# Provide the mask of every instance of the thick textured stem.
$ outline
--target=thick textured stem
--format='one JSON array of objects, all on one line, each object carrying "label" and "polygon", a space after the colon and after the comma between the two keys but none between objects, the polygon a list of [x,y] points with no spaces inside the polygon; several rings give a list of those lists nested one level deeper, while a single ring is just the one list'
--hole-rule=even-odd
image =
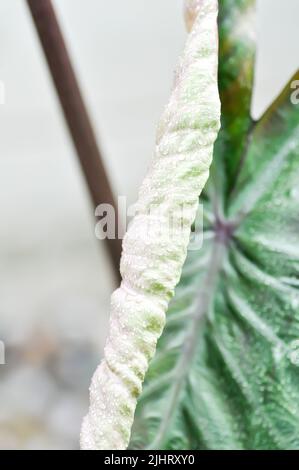
[{"label": "thick textured stem", "polygon": [[123,280],[121,286],[112,296],[110,331],[105,350],[105,357],[94,375],[90,391],[90,410],[83,423],[81,437],[81,448],[86,449],[125,449],[129,441],[137,401],[149,363],[155,352],[157,340],[163,332],[166,311],[176,285],[180,279],[182,267],[186,257],[191,228],[198,206],[198,198],[208,177],[213,151],[213,147],[220,125],[220,105],[217,82],[218,47],[217,26],[217,0],[201,0],[199,13],[188,38],[180,63],[170,101],[164,112],[159,126],[155,156],[151,168],[142,185],[137,205],[138,213],[133,220],[124,239],[121,269]]},{"label": "thick textured stem", "polygon": [[203,0],[185,0],[184,8],[184,12],[186,25],[188,31],[192,31],[191,30],[198,14],[200,10]]}]

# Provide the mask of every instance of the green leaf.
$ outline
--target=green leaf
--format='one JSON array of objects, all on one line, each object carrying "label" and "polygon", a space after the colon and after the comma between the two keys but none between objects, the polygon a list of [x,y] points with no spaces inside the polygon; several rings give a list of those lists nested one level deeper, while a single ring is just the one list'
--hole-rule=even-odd
[{"label": "green leaf", "polygon": [[[214,169],[203,200],[205,217],[203,247],[197,251],[189,251],[181,280],[168,312],[166,328],[158,344],[158,351],[151,364],[137,409],[131,444],[132,448],[177,449],[299,449],[299,108],[290,102],[290,83],[257,124],[253,127],[250,116],[250,83],[253,72],[244,73],[248,81],[242,79],[224,63],[229,57],[238,70],[252,70],[252,53],[244,54],[244,64],[240,48],[247,44],[246,38],[242,35],[242,46],[237,43],[221,56],[220,78],[222,97],[227,93],[239,108],[229,108],[229,100],[224,102],[223,130],[215,152]],[[220,50],[224,51],[234,28],[238,29],[237,21],[244,25],[247,1],[221,1],[220,6],[221,37],[222,45]],[[226,189],[223,194],[220,181]],[[299,72],[292,79],[299,79]]]},{"label": "green leaf", "polygon": [[227,178],[226,192],[230,190],[244,153],[246,149],[248,132],[252,125],[252,121],[250,113],[253,82],[256,40],[255,23],[255,0],[221,0],[219,7],[219,86],[222,108],[222,125],[217,144],[216,151],[222,154],[222,162],[225,166],[225,171]]}]

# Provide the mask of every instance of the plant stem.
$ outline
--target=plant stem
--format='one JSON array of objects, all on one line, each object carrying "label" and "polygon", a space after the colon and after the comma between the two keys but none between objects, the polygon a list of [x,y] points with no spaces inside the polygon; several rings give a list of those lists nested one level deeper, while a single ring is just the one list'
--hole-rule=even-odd
[{"label": "plant stem", "polygon": [[49,67],[51,74],[64,114],[72,139],[77,152],[82,170],[84,174],[94,208],[102,203],[110,204],[114,207],[116,218],[116,239],[105,239],[107,247],[118,281],[120,277],[119,270],[119,264],[121,252],[121,242],[118,237],[118,222],[117,207],[102,160],[100,152],[86,107],[83,100],[78,83],[51,0],[27,0],[28,5]]}]

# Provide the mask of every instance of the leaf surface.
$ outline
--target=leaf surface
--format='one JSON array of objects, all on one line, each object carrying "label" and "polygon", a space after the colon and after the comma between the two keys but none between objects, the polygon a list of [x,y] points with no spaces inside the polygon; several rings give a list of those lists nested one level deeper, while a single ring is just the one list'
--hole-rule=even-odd
[{"label": "leaf surface", "polygon": [[[131,443],[132,448],[171,449],[299,449],[299,109],[290,102],[290,83],[257,124],[253,125],[250,115],[250,108],[253,60],[252,42],[248,40],[248,9],[253,1],[220,1],[220,44],[221,56],[220,77],[223,112],[223,128],[216,147],[212,175],[201,202],[204,207],[204,243],[200,250],[189,252],[180,283],[167,314],[166,328],[158,344],[158,351],[151,364],[137,409]],[[243,32],[237,38],[233,31]],[[299,79],[299,72],[291,80]]]}]

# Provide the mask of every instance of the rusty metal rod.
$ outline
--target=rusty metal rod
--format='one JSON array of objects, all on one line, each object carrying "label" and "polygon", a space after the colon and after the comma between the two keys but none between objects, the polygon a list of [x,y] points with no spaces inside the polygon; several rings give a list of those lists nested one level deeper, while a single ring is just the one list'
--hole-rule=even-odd
[{"label": "rusty metal rod", "polygon": [[28,5],[45,55],[72,139],[78,155],[82,170],[84,174],[94,208],[102,203],[110,204],[114,207],[116,216],[116,234],[115,239],[105,239],[110,256],[118,281],[120,277],[119,270],[119,264],[121,252],[121,241],[118,237],[118,219],[117,208],[108,178],[103,164],[101,155],[86,107],[83,100],[78,83],[64,39],[51,0],[27,0]]}]

